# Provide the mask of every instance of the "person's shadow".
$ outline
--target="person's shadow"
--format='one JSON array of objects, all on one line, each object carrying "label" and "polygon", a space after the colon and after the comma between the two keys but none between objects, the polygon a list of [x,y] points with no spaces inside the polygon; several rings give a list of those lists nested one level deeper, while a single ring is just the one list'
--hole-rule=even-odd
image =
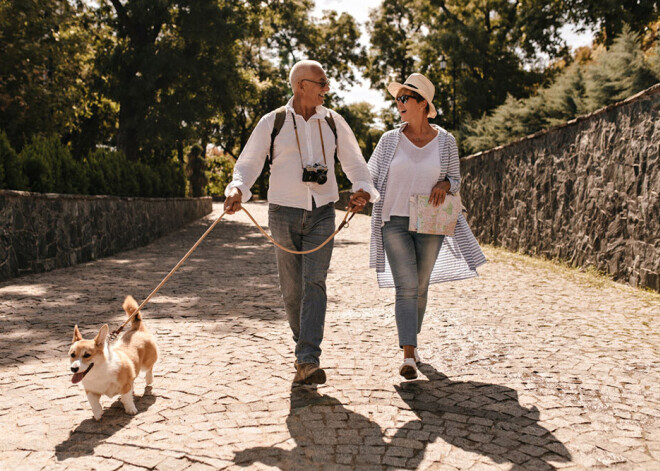
[{"label": "person's shadow", "polygon": [[[135,417],[126,413],[121,402],[118,398],[109,408],[104,408],[102,419],[98,421],[91,417],[81,422],[65,441],[57,445],[55,449],[57,460],[62,461],[68,458],[93,455],[96,447],[115,433],[123,428]],[[157,396],[153,395],[151,386],[146,386],[143,395],[134,397],[135,404],[138,410],[138,414],[143,413],[156,401]],[[90,409],[89,414],[93,415]]]},{"label": "person's shadow", "polygon": [[289,450],[277,447],[255,447],[235,453],[234,462],[240,466],[247,466],[257,462],[287,470],[294,469],[306,470],[317,469],[325,464],[342,464],[346,465],[367,464],[378,464],[387,446],[383,439],[382,431],[378,425],[366,417],[345,408],[339,400],[328,395],[321,395],[317,391],[300,388],[292,388],[290,412],[286,420],[290,434],[296,444],[295,448]]},{"label": "person's shadow", "polygon": [[379,425],[368,418],[346,408],[334,397],[303,389],[292,389],[290,413],[285,421],[296,447],[256,447],[236,452],[233,462],[240,466],[247,466],[257,462],[282,469],[316,469],[325,464],[354,466],[367,465],[389,465],[401,469],[418,469],[429,445],[439,438],[456,447],[488,457],[497,463],[513,463],[513,469],[555,469],[551,462],[566,462],[571,460],[571,455],[562,443],[549,431],[538,424],[539,412],[535,407],[525,408],[519,404],[516,391],[508,387],[485,383],[452,381],[429,365],[422,365],[420,369],[428,379],[407,382],[395,386],[397,393],[419,418],[400,426],[391,439],[386,439]]},{"label": "person's shadow", "polygon": [[[548,430],[538,424],[539,410],[534,406],[527,408],[518,403],[518,392],[505,386],[469,381],[453,381],[428,364],[423,364],[418,368],[428,379],[406,382],[394,388],[419,418],[400,427],[394,438],[422,438],[423,446],[406,463],[407,469],[416,469],[423,459],[426,445],[440,438],[447,443],[467,451],[487,456],[497,463],[513,463],[512,469],[556,469],[550,462],[571,462],[571,454],[561,442]],[[415,433],[418,429],[427,433]]]}]

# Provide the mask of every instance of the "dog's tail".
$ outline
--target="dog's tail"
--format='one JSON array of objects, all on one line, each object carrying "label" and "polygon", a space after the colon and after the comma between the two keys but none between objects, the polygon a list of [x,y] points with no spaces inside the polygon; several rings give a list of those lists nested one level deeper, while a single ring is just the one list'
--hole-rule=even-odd
[{"label": "dog's tail", "polygon": [[[127,316],[131,316],[136,310],[139,306],[135,299],[130,295],[126,297],[122,306],[127,314]],[[141,313],[137,313],[133,318],[131,322],[132,322],[132,328],[135,329],[139,328],[140,324],[142,320]]]}]

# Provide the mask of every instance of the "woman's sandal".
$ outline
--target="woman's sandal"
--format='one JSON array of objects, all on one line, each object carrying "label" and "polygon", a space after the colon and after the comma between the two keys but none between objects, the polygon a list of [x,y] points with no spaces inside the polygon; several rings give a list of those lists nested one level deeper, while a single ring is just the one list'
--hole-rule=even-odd
[{"label": "woman's sandal", "polygon": [[400,375],[404,377],[405,379],[410,380],[417,378],[417,369],[416,364],[414,358],[405,358],[399,370]]}]

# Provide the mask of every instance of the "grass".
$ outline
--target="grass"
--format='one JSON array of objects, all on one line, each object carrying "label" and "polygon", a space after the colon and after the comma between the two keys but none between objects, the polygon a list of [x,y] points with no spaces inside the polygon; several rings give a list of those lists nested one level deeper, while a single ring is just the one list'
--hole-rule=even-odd
[{"label": "grass", "polygon": [[645,303],[652,305],[660,305],[660,293],[649,288],[633,287],[622,282],[615,281],[611,275],[593,266],[581,267],[575,267],[565,260],[549,259],[539,256],[532,256],[517,252],[512,252],[500,247],[484,244],[482,246],[489,261],[497,262],[512,265],[522,264],[533,267],[548,270],[577,283],[586,286],[603,289],[603,288],[623,290],[627,293],[633,295]]}]

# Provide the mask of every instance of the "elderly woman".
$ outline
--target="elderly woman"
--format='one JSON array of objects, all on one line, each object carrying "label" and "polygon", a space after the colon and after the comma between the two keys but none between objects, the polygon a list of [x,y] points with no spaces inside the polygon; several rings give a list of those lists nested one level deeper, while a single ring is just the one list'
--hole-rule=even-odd
[{"label": "elderly woman", "polygon": [[370,267],[376,269],[380,287],[396,287],[395,313],[399,342],[399,346],[403,348],[404,360],[398,371],[406,379],[417,378],[417,365],[419,361],[417,335],[420,331],[426,307],[429,284],[462,279],[477,276],[476,268],[486,262],[485,258],[464,217],[460,213],[453,237],[433,234],[424,234],[409,230],[410,197],[416,195],[429,195],[429,203],[436,207],[442,204],[448,193],[457,194],[460,186],[460,175],[457,145],[453,136],[443,129],[428,122],[437,114],[432,102],[435,90],[433,84],[422,74],[412,73],[403,84],[394,82],[387,87],[394,98],[403,123],[399,128],[386,132],[381,138],[367,165],[380,196],[373,209],[370,255]]}]

